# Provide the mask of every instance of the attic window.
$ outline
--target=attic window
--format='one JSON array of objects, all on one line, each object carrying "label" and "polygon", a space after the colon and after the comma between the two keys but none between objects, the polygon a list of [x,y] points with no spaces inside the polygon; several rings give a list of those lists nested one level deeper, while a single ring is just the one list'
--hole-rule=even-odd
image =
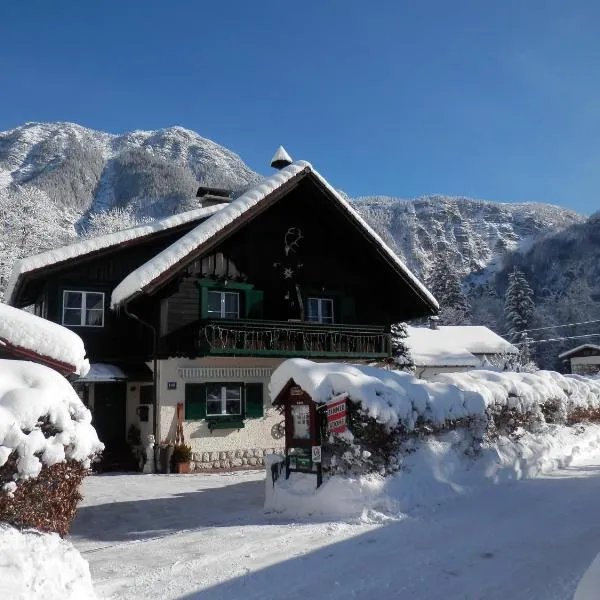
[{"label": "attic window", "polygon": [[209,317],[236,319],[239,318],[239,293],[235,292],[215,291],[212,290],[208,292],[208,302],[207,313]]},{"label": "attic window", "polygon": [[104,293],[98,292],[87,292],[81,291],[65,290],[63,293],[63,301],[62,324],[67,326],[104,327]]}]

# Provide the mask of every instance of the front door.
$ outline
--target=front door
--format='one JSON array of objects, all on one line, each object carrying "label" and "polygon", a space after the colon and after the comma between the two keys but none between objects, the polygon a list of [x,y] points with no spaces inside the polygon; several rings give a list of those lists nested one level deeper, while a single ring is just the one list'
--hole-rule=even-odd
[{"label": "front door", "polygon": [[121,382],[109,383],[96,383],[94,391],[93,416],[93,424],[100,439],[104,444],[107,451],[114,451],[123,448],[126,444],[126,382]]}]

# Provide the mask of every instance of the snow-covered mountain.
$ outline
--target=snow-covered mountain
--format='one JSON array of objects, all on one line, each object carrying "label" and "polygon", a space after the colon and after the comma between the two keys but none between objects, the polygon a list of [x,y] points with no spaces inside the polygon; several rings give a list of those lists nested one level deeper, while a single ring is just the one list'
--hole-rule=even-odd
[{"label": "snow-covered mountain", "polygon": [[[194,132],[178,127],[154,131],[139,131],[118,135],[93,130],[70,123],[27,123],[12,130],[0,133],[0,285],[13,260],[53,244],[61,244],[79,234],[100,214],[111,211],[127,225],[139,219],[161,217],[196,206],[195,193],[198,184],[235,189],[240,189],[260,178],[236,154]],[[444,252],[462,277],[483,270],[483,279],[502,267],[504,256],[516,249],[526,249],[542,237],[584,221],[584,217],[564,208],[540,204],[503,204],[463,198],[431,196],[410,200],[374,196],[356,199],[353,204],[420,277],[428,277],[434,254]],[[33,219],[35,235],[27,227],[27,218]],[[16,248],[14,233],[27,231],[27,236],[21,234]],[[41,212],[46,217],[41,222],[38,217]]]},{"label": "snow-covered mountain", "polygon": [[72,123],[27,123],[14,129],[0,133],[0,188],[13,184],[37,187],[46,193],[54,204],[80,217],[108,209],[132,205],[138,215],[160,216],[180,210],[194,197],[198,183],[235,189],[241,188],[259,178],[235,153],[180,126],[156,131],[139,131],[118,135],[88,129]]},{"label": "snow-covered mountain", "polygon": [[568,209],[546,204],[507,204],[466,198],[435,195],[409,200],[378,196],[358,198],[354,202],[354,206],[385,238],[392,247],[418,274],[426,279],[430,272],[434,256],[441,252],[446,253],[448,261],[462,278],[479,272],[482,278],[488,278],[501,268],[504,258],[512,252],[527,250],[535,241],[548,234],[585,221],[584,217]]}]

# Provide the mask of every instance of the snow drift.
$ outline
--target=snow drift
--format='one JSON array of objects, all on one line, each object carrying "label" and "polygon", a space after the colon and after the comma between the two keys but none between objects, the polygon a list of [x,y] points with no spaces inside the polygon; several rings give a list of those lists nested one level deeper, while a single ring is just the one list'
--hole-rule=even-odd
[{"label": "snow drift", "polygon": [[70,543],[63,540],[56,534],[43,534],[33,531],[20,532],[11,527],[0,525],[0,597],[15,600],[30,600],[34,598],[44,598],[44,600],[92,600],[96,598],[94,593],[88,564],[74,547]]}]

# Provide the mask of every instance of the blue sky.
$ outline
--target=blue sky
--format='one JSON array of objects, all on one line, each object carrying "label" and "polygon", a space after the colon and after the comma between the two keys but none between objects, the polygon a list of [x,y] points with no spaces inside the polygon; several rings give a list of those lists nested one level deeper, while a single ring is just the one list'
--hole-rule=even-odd
[{"label": "blue sky", "polygon": [[269,173],[268,162],[276,147],[283,143],[293,157],[309,160],[332,184],[352,195],[385,194],[408,198],[431,193],[464,195],[506,202],[546,201],[587,213],[600,209],[600,4],[596,0],[410,1],[307,0],[303,2],[248,1],[108,0],[101,2],[26,0],[6,0],[0,4],[1,41],[0,64],[0,131],[28,121],[65,120],[112,132],[182,125],[234,150],[256,171]]}]

